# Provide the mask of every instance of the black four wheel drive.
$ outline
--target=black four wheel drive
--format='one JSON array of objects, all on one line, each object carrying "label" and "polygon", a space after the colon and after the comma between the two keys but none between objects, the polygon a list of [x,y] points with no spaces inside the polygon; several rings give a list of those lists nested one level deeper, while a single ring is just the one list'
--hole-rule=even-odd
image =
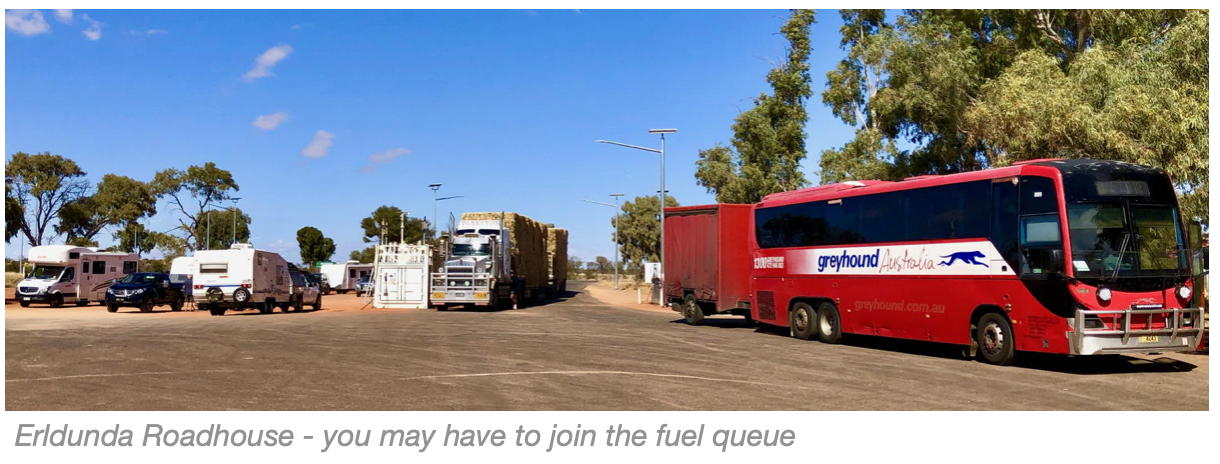
[{"label": "black four wheel drive", "polygon": [[116,312],[119,307],[137,307],[142,312],[151,312],[154,307],[160,305],[169,305],[172,311],[180,311],[185,300],[184,292],[181,285],[171,281],[168,274],[162,273],[132,273],[117,281],[107,290],[105,301],[106,308],[110,312]]}]

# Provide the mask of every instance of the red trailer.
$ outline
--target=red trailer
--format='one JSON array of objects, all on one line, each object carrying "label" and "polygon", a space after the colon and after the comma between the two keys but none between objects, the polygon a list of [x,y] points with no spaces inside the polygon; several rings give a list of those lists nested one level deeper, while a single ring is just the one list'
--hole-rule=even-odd
[{"label": "red trailer", "polygon": [[690,324],[700,324],[706,314],[728,313],[750,316],[750,255],[748,233],[753,229],[751,224],[752,204],[714,204],[707,205],[665,208],[665,297],[672,309],[683,314]]}]

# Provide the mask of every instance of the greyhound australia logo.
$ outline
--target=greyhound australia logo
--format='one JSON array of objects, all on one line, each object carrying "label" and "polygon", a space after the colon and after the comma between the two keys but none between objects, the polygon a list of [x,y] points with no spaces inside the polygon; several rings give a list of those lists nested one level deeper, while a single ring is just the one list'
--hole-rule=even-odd
[{"label": "greyhound australia logo", "polygon": [[875,268],[878,266],[881,250],[877,249],[871,252],[857,253],[849,253],[845,250],[839,255],[828,255],[818,256],[817,261],[817,268],[818,272],[823,272],[832,268],[834,272],[838,272],[843,268]]},{"label": "greyhound australia logo", "polygon": [[955,262],[960,261],[967,264],[978,265],[985,267],[990,267],[985,263],[977,260],[985,258],[985,255],[979,251],[967,251],[963,252],[958,252],[943,256],[940,257],[947,259],[938,263],[938,265],[945,266],[952,266]]}]

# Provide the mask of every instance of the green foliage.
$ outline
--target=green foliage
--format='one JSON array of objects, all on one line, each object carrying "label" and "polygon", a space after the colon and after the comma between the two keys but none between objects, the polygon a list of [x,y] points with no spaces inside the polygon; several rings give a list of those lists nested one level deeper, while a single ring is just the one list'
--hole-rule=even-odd
[{"label": "green foliage", "polygon": [[332,239],[324,236],[322,232],[318,229],[310,226],[306,226],[298,230],[296,234],[301,257],[303,261],[307,266],[311,266],[315,263],[329,260],[335,251],[336,245]]},{"label": "green foliage", "polygon": [[583,266],[583,260],[576,256],[569,256],[567,270],[568,274],[567,277],[569,280],[580,279],[584,277]]},{"label": "green foliage", "polygon": [[67,235],[70,240],[77,237],[89,242],[107,226],[125,224],[156,213],[156,198],[147,184],[128,177],[111,174],[106,174],[93,195],[79,198],[65,206],[59,213],[60,222],[56,227],[56,231]]},{"label": "green foliage", "polygon": [[[1165,168],[1175,180],[1188,216],[1206,218],[1207,178],[1208,20],[1206,11],[1163,10],[909,10],[890,24],[878,10],[844,10],[841,34],[846,56],[828,75],[823,100],[842,121],[857,127],[856,137],[842,147],[822,152],[821,181],[826,183],[865,178],[896,179],[912,175],[950,173],[1003,165],[1020,160],[1048,157],[1112,159]],[[904,142],[914,148],[898,151],[896,142]]]},{"label": "green foliage", "polygon": [[800,188],[806,184],[806,179],[799,169],[801,160],[806,156],[804,127],[807,120],[805,101],[812,95],[808,60],[810,52],[809,30],[815,18],[812,10],[793,10],[790,18],[780,29],[789,43],[786,62],[768,72],[767,79],[772,88],[772,94],[762,94],[755,98],[754,107],[740,114],[733,125],[732,149],[718,145],[700,152],[695,176],[699,184],[716,194],[717,202],[740,203],[755,203],[766,194]]},{"label": "green foliage", "polygon": [[195,249],[227,249],[234,243],[248,243],[250,235],[249,226],[251,222],[250,216],[244,214],[240,208],[228,208],[218,210],[214,209],[201,212],[192,235],[197,238],[198,242],[204,248]]},{"label": "green foliage", "polygon": [[152,193],[158,198],[167,198],[180,214],[179,223],[181,232],[185,235],[187,247],[193,250],[205,248],[200,222],[204,219],[205,210],[212,209],[217,203],[232,200],[232,192],[238,191],[239,187],[229,171],[219,168],[212,162],[208,162],[201,166],[191,166],[185,171],[171,168],[158,172],[150,183]]},{"label": "green foliage", "polygon": [[20,201],[14,197],[8,181],[6,179],[5,192],[5,240],[7,244],[14,237],[20,232],[24,223],[24,209]]},{"label": "green foliage", "polygon": [[[383,205],[374,210],[369,216],[361,220],[360,225],[363,232],[362,239],[366,242],[379,241],[383,233],[385,234],[386,242],[397,242],[400,234],[400,225],[402,225],[403,212],[399,207]],[[430,226],[424,219],[415,217],[407,217],[404,232],[405,236],[404,240],[407,244],[419,241],[424,237],[424,233]]]},{"label": "green foliage", "polygon": [[349,260],[355,260],[361,263],[368,264],[374,261],[376,251],[374,245],[361,250],[352,251],[349,255]]},{"label": "green foliage", "polygon": [[[641,262],[655,262],[659,260],[659,199],[655,196],[640,196],[631,201],[622,204],[622,213],[619,217],[618,243],[620,250],[622,261],[629,264],[628,269],[642,270]],[[676,207],[679,203],[671,196],[666,196],[666,207]]]},{"label": "green foliage", "polygon": [[118,250],[130,253],[147,253],[158,247],[158,244],[165,241],[164,234],[147,229],[145,226],[137,222],[129,222],[121,229],[113,232],[112,236],[118,243],[115,248]]},{"label": "green foliage", "polygon": [[[50,225],[65,207],[82,197],[88,189],[88,182],[84,178],[86,173],[73,161],[62,156],[45,153],[31,155],[23,152],[16,152],[10,158],[5,167],[6,198],[12,197],[20,205],[25,217],[19,222],[6,220],[6,227],[16,226],[24,235],[31,246],[42,245],[55,235],[48,235]],[[6,215],[14,207],[6,200]]]}]

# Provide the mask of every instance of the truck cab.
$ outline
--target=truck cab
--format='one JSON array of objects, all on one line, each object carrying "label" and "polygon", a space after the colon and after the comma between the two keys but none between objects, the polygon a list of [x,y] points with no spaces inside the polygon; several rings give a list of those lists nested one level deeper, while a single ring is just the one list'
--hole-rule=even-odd
[{"label": "truck cab", "polygon": [[441,309],[453,305],[487,305],[496,306],[509,304],[516,298],[514,280],[511,276],[510,254],[503,252],[511,242],[510,233],[499,220],[462,220],[451,236],[450,244],[439,268],[432,274],[431,289],[431,304]]}]

